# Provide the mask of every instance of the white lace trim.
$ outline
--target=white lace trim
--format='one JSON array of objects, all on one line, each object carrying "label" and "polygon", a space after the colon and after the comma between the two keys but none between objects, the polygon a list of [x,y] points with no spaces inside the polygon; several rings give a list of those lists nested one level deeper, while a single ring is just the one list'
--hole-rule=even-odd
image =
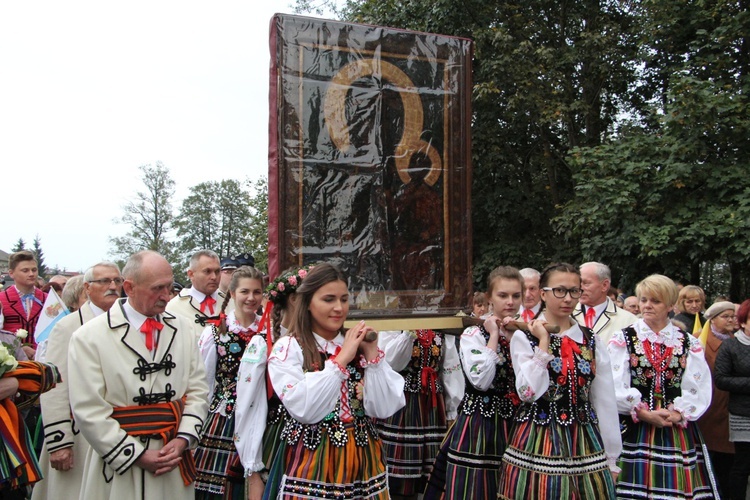
[{"label": "white lace trim", "polygon": [[642,342],[646,340],[650,341],[653,344],[662,344],[668,347],[675,347],[679,346],[682,340],[682,335],[677,328],[670,321],[664,329],[659,332],[655,332],[647,325],[642,318],[632,325],[635,328],[638,340]]}]

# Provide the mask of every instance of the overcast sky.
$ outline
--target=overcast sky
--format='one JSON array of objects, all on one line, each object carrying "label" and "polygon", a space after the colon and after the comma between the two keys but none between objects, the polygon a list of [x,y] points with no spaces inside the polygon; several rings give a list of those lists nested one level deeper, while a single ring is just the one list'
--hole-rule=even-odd
[{"label": "overcast sky", "polygon": [[257,178],[267,175],[268,117],[269,22],[274,13],[293,13],[293,0],[256,0],[207,2],[139,0],[124,2],[65,0],[3,2],[0,6],[0,162],[3,214],[0,230],[0,249],[9,252],[20,236],[30,246],[38,233],[47,265],[77,272],[100,260],[110,258],[108,237],[124,234],[126,227],[112,223],[129,197],[141,188],[138,166],[163,161],[177,183],[176,208],[189,187],[208,180]]}]

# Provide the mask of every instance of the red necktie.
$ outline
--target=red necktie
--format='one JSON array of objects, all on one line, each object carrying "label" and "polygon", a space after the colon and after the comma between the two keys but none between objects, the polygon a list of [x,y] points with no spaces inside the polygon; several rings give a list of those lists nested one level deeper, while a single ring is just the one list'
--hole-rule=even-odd
[{"label": "red necktie", "polygon": [[522,316],[525,322],[529,322],[534,319],[534,314],[532,310],[530,309],[524,309],[523,313],[522,311]]},{"label": "red necktie", "polygon": [[200,305],[200,312],[206,314],[206,308],[210,309],[208,314],[212,316],[214,315],[214,306],[217,301],[210,296],[206,296]]},{"label": "red necktie", "polygon": [[596,314],[594,309],[589,307],[586,311],[585,316],[585,323],[586,327],[590,328],[590,329],[594,327],[595,316]]},{"label": "red necktie", "polygon": [[150,351],[153,349],[155,344],[154,339],[154,330],[161,331],[164,325],[152,318],[147,318],[141,327],[140,331],[145,334],[145,341],[147,349]]}]

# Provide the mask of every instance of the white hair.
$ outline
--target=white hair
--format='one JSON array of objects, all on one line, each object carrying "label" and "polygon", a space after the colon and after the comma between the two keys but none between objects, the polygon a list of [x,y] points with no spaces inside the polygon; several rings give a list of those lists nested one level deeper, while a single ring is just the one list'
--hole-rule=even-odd
[{"label": "white hair", "polygon": [[580,265],[578,269],[582,271],[585,266],[593,266],[596,274],[600,281],[609,280],[611,281],[611,272],[610,268],[606,265],[601,263],[592,261],[593,262],[587,262]]},{"label": "white hair", "polygon": [[519,272],[524,279],[531,279],[535,278],[540,279],[541,277],[541,273],[535,269],[531,268],[524,268],[519,271]]},{"label": "white hair", "polygon": [[94,268],[99,267],[108,267],[117,270],[118,274],[120,274],[120,268],[116,263],[108,261],[102,261],[90,267],[85,271],[84,276],[84,281],[89,282],[94,279]]}]

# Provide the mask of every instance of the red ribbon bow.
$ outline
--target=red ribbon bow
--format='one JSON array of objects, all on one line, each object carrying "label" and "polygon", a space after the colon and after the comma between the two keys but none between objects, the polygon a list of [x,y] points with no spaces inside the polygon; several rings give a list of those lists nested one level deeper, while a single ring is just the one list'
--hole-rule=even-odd
[{"label": "red ribbon bow", "polygon": [[163,324],[156,320],[152,318],[147,318],[141,327],[140,331],[145,334],[145,341],[147,349],[150,351],[152,350],[155,344],[154,339],[154,330],[161,331],[163,327]]},{"label": "red ribbon bow", "polygon": [[534,314],[533,310],[529,309],[524,309],[523,313],[522,311],[522,316],[525,322],[529,322],[534,319]]},{"label": "red ribbon bow", "polygon": [[436,407],[437,403],[437,386],[436,386],[438,374],[437,374],[436,370],[429,366],[421,368],[421,382],[422,388],[431,394],[432,407]]},{"label": "red ribbon bow", "polygon": [[216,300],[212,297],[207,295],[201,303],[200,308],[201,313],[206,313],[206,308],[210,309],[208,314],[212,316],[214,315],[214,305],[216,304]]},{"label": "red ribbon bow", "polygon": [[585,323],[586,327],[590,328],[590,329],[594,327],[595,316],[596,314],[595,310],[593,308],[589,308],[586,310],[585,317]]},{"label": "red ribbon bow", "polygon": [[[574,377],[575,375],[575,360],[574,353],[581,354],[580,345],[569,337],[565,336],[562,340],[561,351],[562,369],[562,373],[568,383],[570,380],[569,375],[571,370]],[[575,403],[576,399],[575,382],[571,392],[572,403]]]}]

